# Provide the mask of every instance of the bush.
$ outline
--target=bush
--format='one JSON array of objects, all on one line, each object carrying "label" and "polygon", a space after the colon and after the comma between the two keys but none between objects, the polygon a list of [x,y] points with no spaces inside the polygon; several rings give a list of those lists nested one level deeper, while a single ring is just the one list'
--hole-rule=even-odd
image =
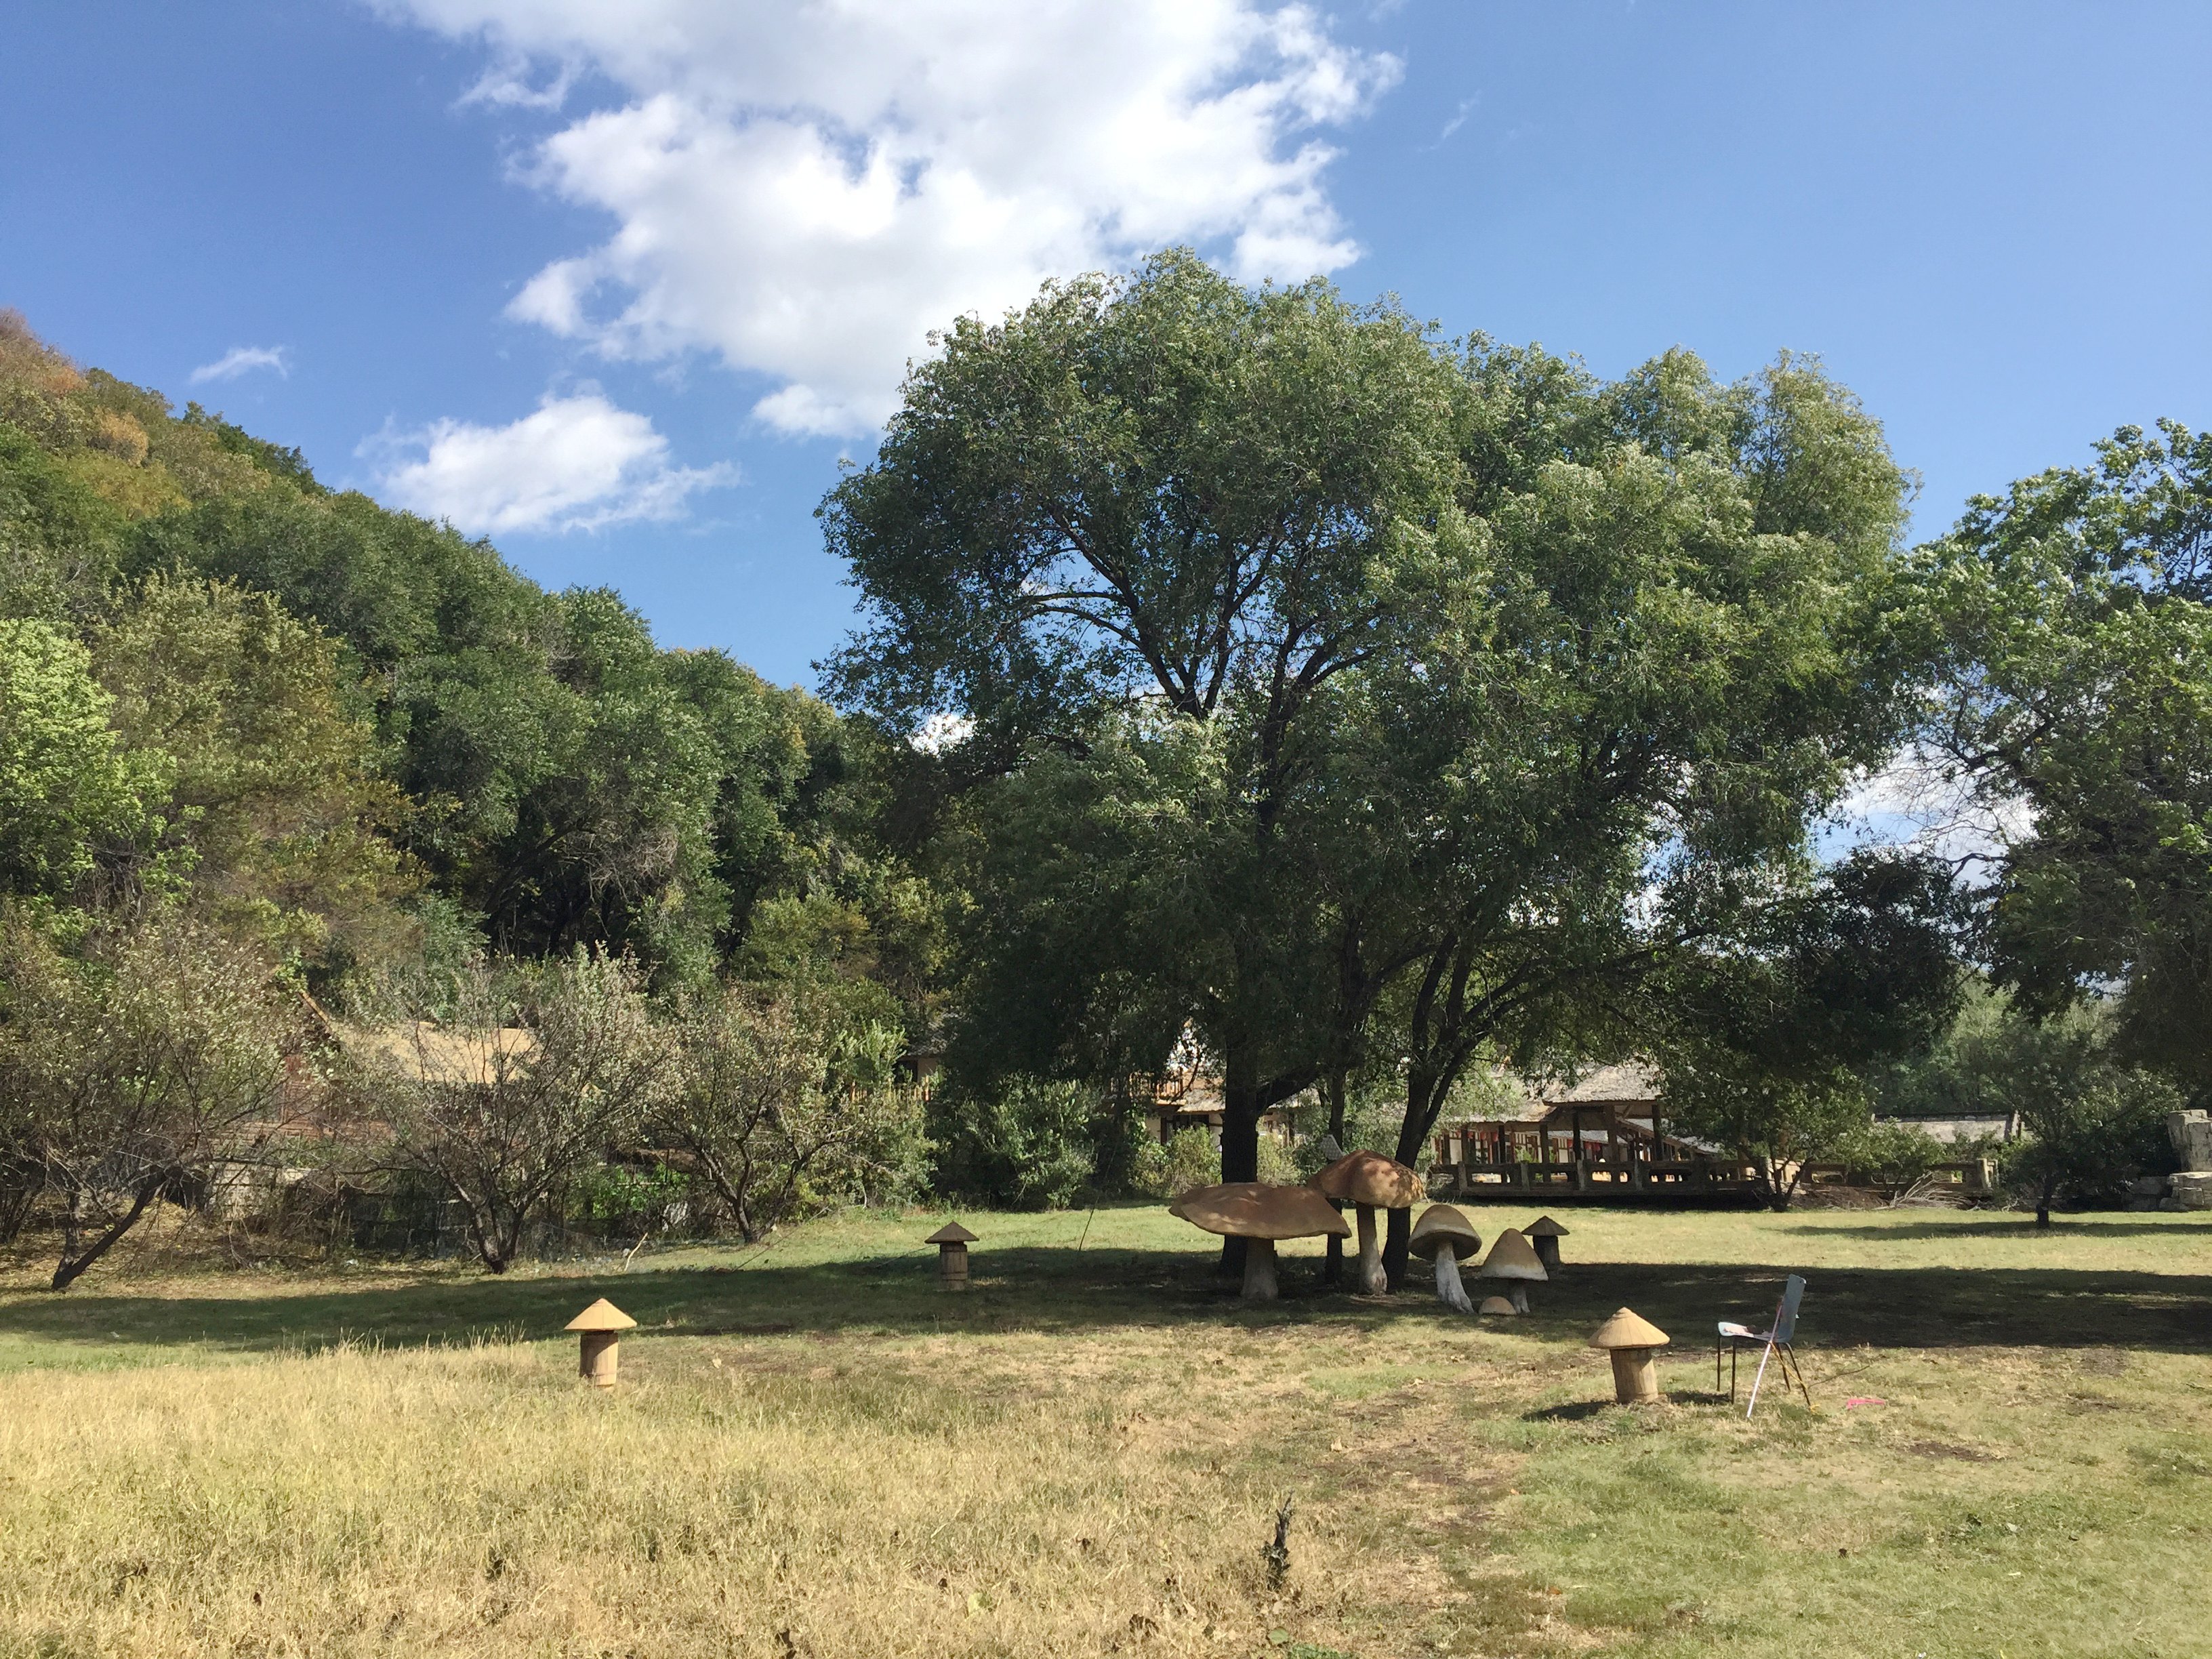
[{"label": "bush", "polygon": [[1018,1075],[985,1086],[948,1079],[929,1104],[930,1136],[937,1149],[936,1186],[941,1194],[995,1207],[1032,1209],[1066,1207],[1092,1177],[1095,1164],[1091,1135],[1098,1103],[1090,1091],[1077,1085]]},{"label": "bush", "polygon": [[[1211,1131],[1200,1127],[1176,1131],[1168,1144],[1148,1143],[1139,1156],[1133,1182],[1138,1192],[1170,1200],[1197,1188],[1215,1184],[1221,1180],[1220,1157]],[[1298,1155],[1289,1144],[1272,1135],[1262,1135],[1259,1140],[1258,1178],[1266,1184],[1293,1185],[1304,1178]]]},{"label": "bush", "polygon": [[1852,1173],[1866,1175],[1881,1185],[1899,1188],[1909,1188],[1950,1158],[1954,1151],[1917,1126],[1893,1121],[1867,1123],[1840,1140],[1833,1156],[1845,1163]]}]

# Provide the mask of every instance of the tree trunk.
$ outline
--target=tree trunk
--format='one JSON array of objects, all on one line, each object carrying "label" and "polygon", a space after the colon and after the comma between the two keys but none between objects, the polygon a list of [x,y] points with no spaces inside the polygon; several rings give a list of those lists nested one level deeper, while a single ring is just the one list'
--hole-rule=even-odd
[{"label": "tree trunk", "polygon": [[[1225,1059],[1221,1137],[1221,1179],[1224,1183],[1257,1181],[1259,1118],[1264,1110],[1257,1081],[1249,1076],[1233,1050]],[[1224,1277],[1242,1279],[1245,1271],[1246,1240],[1224,1237],[1218,1269]]]},{"label": "tree trunk", "polygon": [[[1394,1155],[1399,1163],[1416,1170],[1453,1079],[1433,1077],[1418,1065],[1409,1070],[1407,1109]],[[1382,1254],[1382,1264],[1390,1291],[1402,1289],[1407,1277],[1412,1209],[1396,1208],[1387,1211],[1387,1229]]]},{"label": "tree trunk", "polygon": [[57,1292],[65,1289],[106,1254],[137,1221],[171,1176],[168,1170],[142,1181],[131,1209],[79,1255],[76,1249],[81,1216],[81,1194],[72,1191],[69,1224],[65,1231],[64,1249],[51,1282],[50,1289]]},{"label": "tree trunk", "polygon": [[2054,1177],[2046,1176],[2040,1184],[2036,1211],[2036,1225],[2039,1228],[2048,1228],[2051,1224],[2051,1210],[2055,1194],[2056,1181]]}]

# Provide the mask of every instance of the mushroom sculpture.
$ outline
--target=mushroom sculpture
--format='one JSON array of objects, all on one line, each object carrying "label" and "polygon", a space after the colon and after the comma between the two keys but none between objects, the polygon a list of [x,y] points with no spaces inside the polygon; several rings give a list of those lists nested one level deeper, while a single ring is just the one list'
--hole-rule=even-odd
[{"label": "mushroom sculpture", "polygon": [[949,1291],[965,1291],[969,1285],[969,1244],[978,1241],[977,1237],[956,1221],[949,1221],[923,1241],[939,1247],[939,1281],[941,1288]]},{"label": "mushroom sculpture", "polygon": [[1618,1404],[1626,1405],[1659,1402],[1661,1398],[1655,1363],[1656,1350],[1670,1343],[1668,1334],[1626,1307],[1618,1310],[1589,1339],[1589,1346],[1610,1352]]},{"label": "mushroom sculpture", "polygon": [[1478,1311],[1481,1316],[1511,1316],[1515,1315],[1516,1310],[1511,1302],[1504,1296],[1491,1295],[1486,1297],[1480,1305]]},{"label": "mushroom sculpture", "polygon": [[603,1297],[592,1303],[563,1328],[580,1334],[580,1376],[600,1389],[611,1389],[617,1385],[619,1332],[635,1328],[636,1322]]},{"label": "mushroom sculpture", "polygon": [[1314,1236],[1345,1236],[1351,1231],[1342,1217],[1321,1194],[1307,1186],[1277,1187],[1258,1182],[1234,1182],[1195,1188],[1170,1205],[1170,1212],[1211,1233],[1247,1240],[1242,1295],[1248,1299],[1274,1299],[1279,1294],[1274,1244],[1279,1239]]},{"label": "mushroom sculpture", "polygon": [[1424,1193],[1421,1179],[1413,1170],[1374,1152],[1362,1150],[1347,1154],[1320,1170],[1307,1185],[1326,1199],[1353,1204],[1357,1212],[1358,1245],[1358,1289],[1366,1295],[1385,1294],[1389,1286],[1382,1263],[1375,1209],[1408,1209]]},{"label": "mushroom sculpture", "polygon": [[1472,1260],[1480,1249],[1481,1239],[1461,1210],[1448,1204],[1435,1204],[1425,1210],[1413,1224],[1409,1240],[1410,1253],[1433,1261],[1437,1299],[1460,1313],[1473,1314],[1474,1305],[1463,1285],[1459,1265],[1462,1259]]},{"label": "mushroom sculpture", "polygon": [[1542,1282],[1548,1278],[1543,1265],[1522,1233],[1514,1229],[1506,1229],[1498,1235],[1480,1271],[1480,1278],[1509,1281],[1508,1292],[1514,1312],[1526,1314],[1528,1310],[1525,1285],[1528,1281]]},{"label": "mushroom sculpture", "polygon": [[1562,1266],[1558,1239],[1569,1235],[1569,1231],[1547,1214],[1528,1225],[1523,1231],[1549,1274],[1559,1274]]}]

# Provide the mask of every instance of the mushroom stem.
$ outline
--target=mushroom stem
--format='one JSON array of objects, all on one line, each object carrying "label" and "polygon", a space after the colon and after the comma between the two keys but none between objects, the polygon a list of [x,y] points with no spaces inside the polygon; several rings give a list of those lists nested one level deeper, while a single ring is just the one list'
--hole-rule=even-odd
[{"label": "mushroom stem", "polygon": [[1618,1404],[1635,1404],[1658,1401],[1662,1397],[1657,1382],[1653,1348],[1629,1348],[1613,1350],[1611,1356]]},{"label": "mushroom stem", "polygon": [[1243,1241],[1246,1247],[1242,1295],[1244,1299],[1273,1300],[1279,1296],[1274,1241],[1263,1237],[1249,1237]]},{"label": "mushroom stem", "polygon": [[1516,1313],[1526,1315],[1529,1310],[1525,1284],[1520,1281],[1510,1281],[1510,1299]]},{"label": "mushroom stem", "polygon": [[1373,1296],[1387,1294],[1388,1282],[1382,1261],[1373,1205],[1360,1204],[1356,1206],[1358,1252],[1358,1285],[1360,1293]]},{"label": "mushroom stem", "polygon": [[1437,1292],[1439,1301],[1460,1313],[1472,1314],[1474,1310],[1462,1281],[1459,1266],[1453,1247],[1448,1241],[1437,1245],[1434,1264]]}]

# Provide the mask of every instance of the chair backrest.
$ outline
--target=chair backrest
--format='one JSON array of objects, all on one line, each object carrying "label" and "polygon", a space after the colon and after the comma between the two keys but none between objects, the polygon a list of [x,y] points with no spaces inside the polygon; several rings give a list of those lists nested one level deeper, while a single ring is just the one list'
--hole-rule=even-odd
[{"label": "chair backrest", "polygon": [[1807,1282],[1801,1275],[1791,1274],[1786,1279],[1784,1291],[1778,1310],[1773,1327],[1773,1340],[1778,1343],[1789,1343],[1794,1340],[1794,1328]]}]

